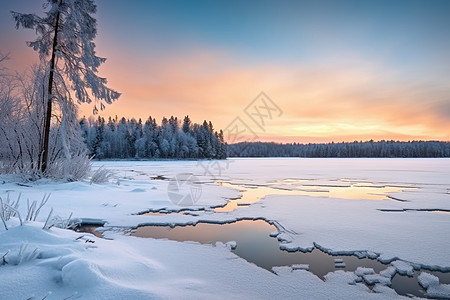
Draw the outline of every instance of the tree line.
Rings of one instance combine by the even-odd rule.
[[[102,117],[86,119],[82,118],[80,122],[81,132],[91,156],[97,159],[127,159],[131,158],[148,159],[170,158],[175,159],[226,159],[226,148],[222,130],[215,132],[212,122],[205,120],[202,124],[192,123],[190,117],[186,115],[181,123],[177,117],[163,118],[159,126],[156,120],[150,116],[144,123],[141,119],[116,118],[109,117],[107,121]]]
[[[344,158],[355,157],[377,157],[381,158],[392,157],[408,157],[412,158],[419,157],[450,157],[450,143],[437,141],[411,141],[407,142],[393,141],[386,141],[384,140],[376,142],[372,140],[365,142],[360,142],[356,141],[352,142],[309,144],[291,143],[282,144],[280,143],[256,142],[248,142],[233,144],[227,146],[227,155],[230,157],[309,157],[313,158],[338,157]]]

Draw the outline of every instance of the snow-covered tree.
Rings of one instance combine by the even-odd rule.
[[[122,118],[117,122],[118,118],[110,119],[106,125],[104,118],[99,117],[96,121],[90,121],[83,118],[80,122],[82,129],[82,134],[88,147],[93,155],[97,158],[172,158],[177,158],[181,159],[190,158],[213,158],[222,159],[226,158],[226,150],[223,138],[223,131],[211,133],[212,123],[206,122],[205,126],[189,122],[190,126],[189,131],[185,126],[181,126],[177,118],[172,116],[168,119],[162,118],[162,124],[159,126],[154,118],[150,117],[144,123],[140,120]],[[202,149],[210,149],[205,151]]]
[[[41,175],[42,152],[44,117],[45,113],[44,88],[45,73],[43,68],[36,66],[30,71],[23,74],[0,74],[0,173],[19,173],[24,179],[33,180]],[[76,127],[64,128],[66,120],[59,115],[61,108],[57,106],[55,112],[55,123],[49,134],[52,142],[49,148],[49,163],[46,175],[55,179],[78,180],[89,174],[90,166],[85,145],[80,131]],[[67,151],[70,152],[72,158],[70,162],[66,161]],[[62,134],[63,130],[70,133],[68,136]]]
[[[188,115],[186,115],[183,121],[182,129],[184,133],[188,134],[190,131],[191,127],[191,123],[192,123]]]
[[[119,98],[119,93],[107,87],[107,79],[98,76],[98,68],[107,59],[96,56],[94,39],[97,33],[96,20],[92,15],[96,12],[96,6],[92,0],[46,0],[44,7],[46,16],[40,17],[35,14],[27,14],[12,12],[17,28],[22,27],[35,30],[38,36],[36,40],[26,44],[39,53],[41,59],[48,67],[48,79],[46,95],[46,109],[44,126],[41,171],[45,172],[48,165],[50,128],[53,109],[53,101],[57,101],[62,112],[62,136],[70,134],[70,126],[74,124],[76,114],[74,97],[79,103],[95,101],[94,112],[98,111],[98,107],[102,109],[108,104]]]

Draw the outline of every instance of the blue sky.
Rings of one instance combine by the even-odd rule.
[[[119,101],[106,109],[103,114],[145,118],[149,115],[157,117],[188,114],[199,122],[206,118],[212,120],[218,128],[225,128],[263,89],[285,112],[259,135],[265,140],[297,141],[318,141],[366,139],[450,139],[450,1],[240,1],[136,1],[98,0],[98,34],[96,42],[99,55],[108,58],[100,73],[108,78],[111,86],[124,94]],[[38,0],[4,0],[1,13],[0,51],[11,53],[10,69],[23,69],[38,56],[25,46],[25,40],[33,37],[33,33],[22,30],[16,31],[8,14],[9,10],[42,13]],[[91,108],[82,106],[82,113],[87,114]]]

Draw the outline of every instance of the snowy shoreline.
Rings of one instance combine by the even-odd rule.
[[[219,292],[234,298],[269,298],[282,295],[290,299],[299,296],[312,297],[317,293],[324,293],[324,298],[370,297],[382,299],[399,297],[394,291],[378,283],[375,294],[348,273],[340,270],[329,274],[324,282],[305,270],[278,271],[276,276],[258,268],[237,257],[226,248],[131,237],[109,231],[104,233],[109,240],[99,239],[89,234],[84,236],[95,243],[84,243],[75,239],[83,234],[52,228],[47,231],[39,229],[52,207],[59,216],[66,217],[73,213],[73,217],[92,221],[107,221],[106,228],[133,228],[144,225],[191,225],[199,222],[228,223],[243,219],[261,219],[278,224],[280,247],[289,251],[318,247],[331,254],[346,254],[358,252],[388,262],[397,259],[411,262],[410,266],[422,266],[443,271],[450,270],[450,254],[444,250],[450,248],[450,241],[445,237],[450,227],[448,214],[418,211],[390,213],[379,209],[426,209],[449,210],[450,164],[449,159],[344,159],[238,159],[225,161],[94,161],[94,167],[106,166],[116,172],[113,180],[106,184],[38,182],[20,186],[6,178],[0,178],[0,195],[4,200],[8,192],[13,199],[22,192],[21,210],[26,209],[26,199],[39,200],[46,193],[52,193],[48,203],[44,208],[36,222],[6,230],[0,225],[0,255],[17,253],[23,243],[30,252],[38,248],[38,255],[15,265],[11,263],[0,265],[1,286],[7,298],[44,297],[48,290],[52,292],[50,299],[78,295],[82,298],[106,298],[113,295],[126,299],[134,295],[139,298],[176,298],[189,296],[207,299]],[[216,180],[241,184],[266,185],[269,181],[296,178],[324,185],[340,183],[342,179],[366,182],[418,187],[417,190],[399,192],[392,195],[406,201],[341,199],[319,196],[295,196],[270,194],[254,204],[226,213],[215,213],[211,207],[223,206],[230,199],[239,197],[240,192],[235,189],[214,184]],[[194,173],[201,182],[201,196],[193,206],[179,207],[168,199],[167,181],[150,179],[157,176],[171,178],[180,173]],[[142,216],[138,212],[188,209],[196,211],[191,214],[170,214],[159,216]],[[26,287],[16,294],[16,285],[22,284],[18,277],[8,275],[18,269],[26,281]],[[145,276],[148,272],[167,279],[157,287]],[[236,284],[237,279],[248,283],[247,276],[261,283],[250,287]],[[163,255],[166,251],[174,253],[180,251],[176,259]],[[157,247],[161,252],[143,251]],[[448,286],[438,285],[445,292]],[[208,260],[214,267],[203,264]],[[180,271],[184,265],[189,271]],[[97,282],[88,285],[86,281]],[[140,253],[134,257],[130,253]],[[228,276],[228,272],[238,277]],[[263,284],[272,288],[262,288]]]

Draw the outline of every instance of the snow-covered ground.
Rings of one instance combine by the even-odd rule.
[[[29,222],[19,227],[16,216],[7,222],[8,230],[0,222],[0,299],[44,298],[49,292],[47,299],[76,298],[85,299],[222,298],[318,298],[322,299],[375,298],[383,299],[400,297],[386,285],[395,272],[407,272],[413,265],[450,272],[450,213],[450,159],[230,159],[226,161],[119,161],[95,162],[95,167],[105,166],[116,171],[109,183],[91,184],[87,182],[61,183],[42,181],[18,185],[13,176],[0,177],[0,198],[15,200],[21,192],[19,211],[24,220],[27,209],[27,199],[40,201],[45,194],[51,193],[48,203],[41,209],[36,222]],[[275,224],[279,231],[280,247],[288,250],[320,248],[330,253],[355,253],[361,256],[375,257],[384,262],[396,260],[391,268],[382,274],[336,271],[327,275],[325,282],[306,270],[287,267],[276,268],[274,274],[249,263],[233,254],[226,246],[213,246],[163,240],[145,239],[124,235],[122,230],[144,224],[177,225],[211,222],[221,223],[254,218],[262,218]],[[48,230],[41,230],[52,207],[54,216],[77,218],[86,222],[106,222],[105,239],[53,227]],[[223,206],[231,198],[238,198],[241,194],[240,189],[257,191],[258,187],[268,195],[259,201],[228,212],[214,212],[212,207]],[[432,296],[450,296],[450,286],[437,283],[434,277],[423,272],[421,280]],[[156,211],[162,209],[171,210],[190,209],[196,213],[145,216],[137,214],[149,210]],[[372,291],[359,281],[362,277],[379,282]],[[186,202],[181,206],[174,204],[186,194],[193,203]],[[216,182],[227,182],[222,187]]]

